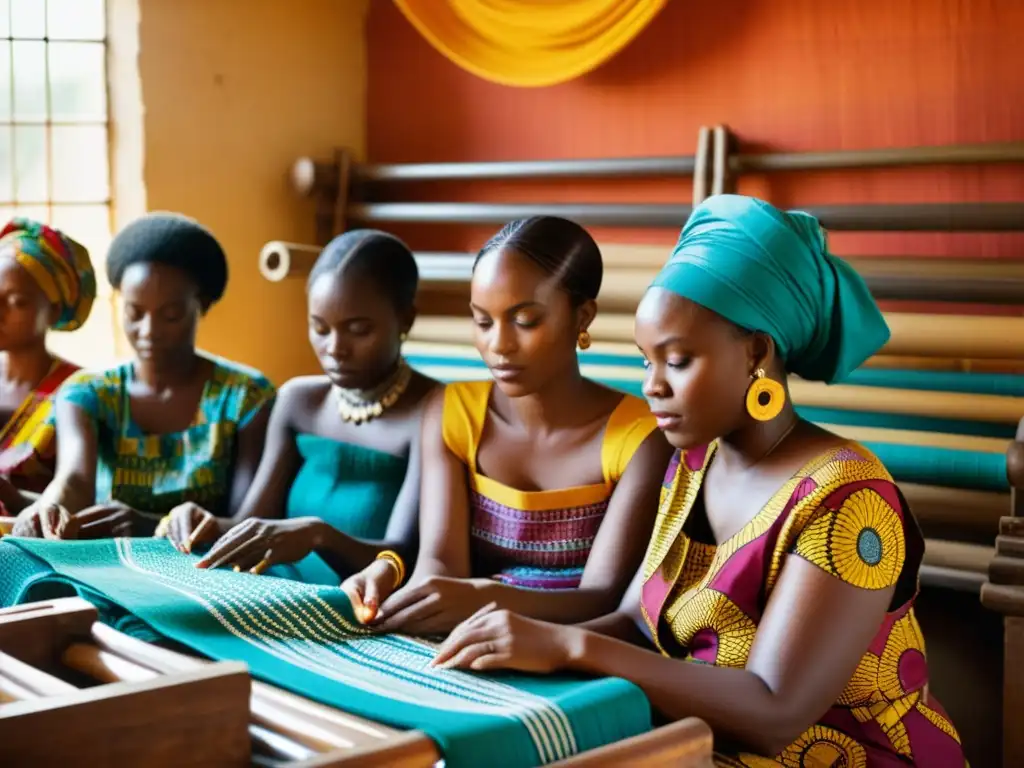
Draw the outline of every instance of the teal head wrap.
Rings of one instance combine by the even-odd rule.
[[[742,328],[770,334],[789,371],[805,379],[836,382],[850,373],[889,341],[889,328],[862,278],[845,262],[829,252],[825,232],[814,217],[800,212],[783,212],[763,201],[739,195],[719,195],[708,199],[693,211],[670,258],[652,283],[709,309]]]

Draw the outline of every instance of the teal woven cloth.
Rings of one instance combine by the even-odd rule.
[[[148,630],[216,660],[243,660],[255,677],[320,702],[399,728],[423,730],[438,744],[450,768],[479,765],[521,767],[541,765],[644,732],[651,727],[650,707],[640,688],[623,680],[574,678],[566,676],[486,675],[427,667],[434,651],[428,643],[400,636],[372,636],[355,621],[349,601],[340,589],[224,570],[209,571],[193,568],[194,558],[176,553],[166,540],[124,539],[76,542],[56,542],[8,537],[0,542],[0,598],[5,606],[74,592],[97,605],[104,621],[137,634]]]

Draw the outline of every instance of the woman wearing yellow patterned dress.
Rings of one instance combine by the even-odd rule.
[[[228,278],[226,255],[212,234],[196,222],[181,215],[153,213],[132,222],[113,239],[107,257],[108,278],[121,297],[123,327],[136,359],[103,372],[81,372],[68,379],[58,393],[55,407],[59,447],[55,477],[35,503],[20,514],[14,530],[17,535],[71,538],[153,533],[157,520],[182,503],[196,502],[220,517],[235,512],[255,473],[262,451],[274,388],[258,371],[196,350],[198,320],[223,296]]]
[[[819,223],[807,214],[782,212],[753,198],[723,195],[711,198],[693,212],[672,255],[637,309],[636,338],[650,368],[643,389],[660,427],[678,451],[666,475],[658,517],[645,562],[617,613],[578,627],[557,626],[486,608],[458,627],[440,649],[435,664],[480,669],[512,668],[540,672],[563,668],[630,679],[644,690],[654,710],[667,719],[697,716],[713,726],[719,746],[717,766],[964,767],[958,734],[929,690],[924,642],[913,611],[924,540],[900,491],[882,464],[866,449],[798,419],[787,395],[786,373],[828,383],[844,377],[888,341],[888,327],[864,284],[848,265],[830,254]]]

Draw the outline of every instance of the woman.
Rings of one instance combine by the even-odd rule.
[[[583,621],[614,608],[639,562],[657,507],[657,482],[671,453],[642,400],[612,390],[581,376],[575,347],[587,348],[602,276],[601,251],[581,226],[555,217],[537,217],[508,224],[478,254],[470,285],[476,347],[496,380],[453,384],[430,400],[423,425],[420,549],[409,585],[392,595],[404,578],[404,565],[389,559],[371,565],[344,585],[366,621],[375,617],[379,630],[430,634],[449,630],[490,600],[538,618],[568,622]]]
[[[78,367],[51,354],[46,347],[47,330],[74,331],[83,325],[89,315],[96,293],[96,282],[87,249],[57,230],[27,218],[15,218],[0,230],[0,404],[0,420],[4,425],[0,433],[0,515],[17,514],[32,501],[26,494],[41,493],[53,476],[56,452],[51,396]]]
[[[150,214],[130,224],[113,239],[107,258],[108,280],[121,296],[123,329],[135,353],[135,360],[98,374],[82,372],[71,377],[58,393],[56,408],[57,436],[60,444],[55,477],[36,502],[18,517],[15,534],[68,538],[152,533],[155,520],[183,502],[195,502],[223,517],[236,511],[259,463],[274,388],[266,378],[249,368],[196,351],[195,340],[199,319],[222,297],[228,280],[225,254],[212,234],[192,220],[177,214]]]
[[[845,263],[830,254],[817,220],[802,213],[784,213],[757,199],[726,195],[711,198],[694,211],[672,256],[637,309],[636,337],[650,368],[644,390],[664,434],[680,450],[668,471],[661,507],[645,563],[617,613],[583,627],[561,627],[487,609],[457,628],[438,652],[436,665],[477,669],[508,668],[544,672],[562,668],[629,679],[642,688],[656,711],[671,720],[695,715],[711,725],[723,748],[717,766],[965,766],[956,731],[929,692],[923,639],[913,611],[923,547],[923,536],[889,473],[866,449],[798,419],[787,395],[786,373],[830,383],[845,376],[887,342],[889,330],[862,280]]]
[[[401,354],[401,346],[414,319],[418,272],[413,255],[402,241],[377,230],[353,230],[334,239],[318,258],[308,280],[309,338],[326,375],[296,378],[282,386],[271,415],[265,452],[254,481],[237,515],[219,520],[196,505],[187,505],[172,513],[167,536],[182,552],[225,533],[196,565],[203,567],[233,566],[259,572],[274,564],[272,573],[314,583],[338,585],[343,578],[371,564],[381,551],[409,554],[414,543],[419,502],[419,424],[426,396],[437,383],[411,370]]]

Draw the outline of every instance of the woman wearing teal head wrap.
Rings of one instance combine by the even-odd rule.
[[[787,372],[828,382],[840,379],[884,345],[889,330],[861,278],[828,251],[825,235],[813,216],[783,212],[757,199],[718,195],[696,208],[671,256],[637,309],[636,339],[649,367],[643,390],[662,430],[678,451],[667,472],[661,506],[646,559],[617,613],[582,627],[559,627],[496,611],[475,616],[456,629],[439,651],[438,663],[475,669],[512,668],[541,672],[561,668],[631,680],[645,691],[654,709],[669,719],[697,716],[712,726],[719,749],[716,766],[815,765],[871,768],[898,765],[965,768],[958,734],[930,691],[923,642],[913,609],[924,540],[900,491],[883,465],[864,448],[798,419],[784,387]]]

